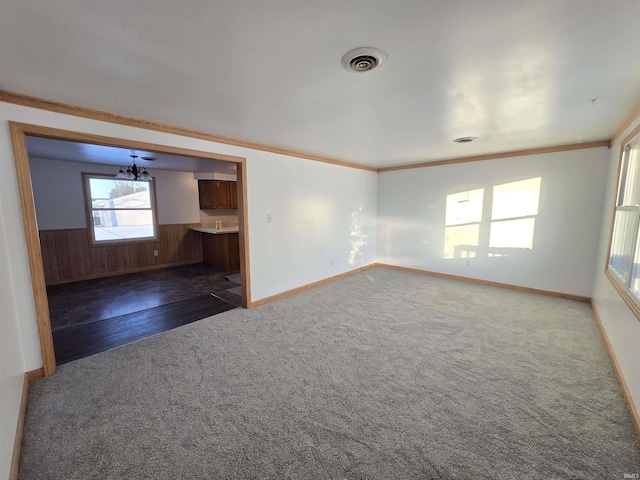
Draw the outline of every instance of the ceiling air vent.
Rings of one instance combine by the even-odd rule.
[[[376,48],[370,47],[362,47],[351,50],[342,57],[342,65],[345,70],[352,72],[367,72],[383,64],[388,55],[384,52]]]
[[[477,139],[477,137],[469,136],[465,137],[460,137],[453,140],[456,143],[469,143]]]

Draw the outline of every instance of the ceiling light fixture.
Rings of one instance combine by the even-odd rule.
[[[342,58],[342,65],[347,71],[360,73],[369,71],[380,66],[384,63],[388,56],[384,51],[373,47],[361,47],[348,51]]]
[[[453,142],[458,143],[469,143],[477,139],[477,137],[469,136],[465,136],[467,137],[460,137],[453,140]]]
[[[137,155],[129,155],[133,160],[132,165],[127,168],[126,173],[123,166],[115,176],[116,179],[129,180],[138,181],[136,180],[147,181],[151,181],[152,179],[151,175],[147,172],[146,167],[142,167],[142,171],[137,166],[135,162],[138,157]],[[141,157],[145,160],[151,161],[156,159],[151,157]]]

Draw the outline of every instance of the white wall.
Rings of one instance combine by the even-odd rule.
[[[606,177],[606,191],[604,211],[600,231],[600,245],[597,257],[597,265],[593,300],[612,346],[635,405],[636,411],[640,413],[640,321],[630,310],[604,274],[604,270],[607,263],[607,252],[616,193],[618,169],[621,142],[640,122],[639,116],[632,125],[613,144],[608,156],[608,169]]]
[[[378,206],[378,261],[383,263],[578,295],[591,296],[604,195],[604,178],[609,149],[599,148],[501,159],[381,173],[379,177]],[[531,250],[513,252],[507,256],[490,258],[486,250],[475,258],[443,258],[445,231],[445,207],[447,195],[482,188],[490,194],[494,186],[541,176],[539,207]],[[491,213],[490,196],[485,196],[485,208],[481,230],[480,244],[488,247]]]
[[[42,365],[39,349],[38,332],[35,320],[35,309],[32,295],[22,222],[22,214],[19,201],[15,171],[11,149],[11,142],[8,122],[0,120],[0,167],[4,173],[0,177],[0,382],[0,478],[4,479],[9,477],[10,463],[13,450],[24,376],[24,372],[37,368]],[[4,116],[0,112],[0,119]]]
[[[255,202],[250,201],[249,211],[252,299],[257,300],[369,264],[375,260],[377,187],[376,173],[264,152],[253,151],[248,154],[250,165],[248,190],[252,198],[260,198]],[[39,229],[86,228],[86,221],[81,172],[114,173],[114,166],[37,158],[30,158],[30,167]],[[202,217],[199,209],[197,181],[193,173],[179,172],[155,169],[151,172],[156,181],[159,224],[199,223]],[[271,213],[272,223],[266,220]]]
[[[256,152],[252,157],[248,187],[250,194],[250,216],[252,295],[255,300],[269,296],[373,263],[376,255],[376,229],[377,173],[340,167],[333,165],[266,153]],[[272,222],[268,224],[268,215],[271,215]]]
[[[115,174],[119,168],[109,165],[36,158],[30,158],[30,167],[39,230],[86,228],[86,217],[81,172]],[[192,173],[153,169],[150,172],[155,179],[158,216],[158,224],[200,223],[197,181]]]
[[[13,449],[25,370],[18,326],[18,317],[14,300],[14,287],[12,281],[9,262],[10,252],[6,235],[2,201],[0,203],[0,286],[0,313],[0,366],[0,478],[8,478]]]
[[[255,300],[375,262],[376,242],[376,173],[314,162],[302,159],[196,139],[76,117],[0,102],[0,190],[0,202],[3,214],[2,221],[3,243],[0,247],[0,277],[3,320],[0,324],[2,372],[0,378],[1,404],[0,442],[3,462],[0,466],[0,476],[6,475],[5,452],[12,451],[17,415],[21,384],[20,374],[42,366],[25,239],[8,123],[14,121],[106,136],[238,156],[247,158],[248,203],[252,300]],[[163,204],[158,207],[165,211],[164,221],[173,223],[176,217],[171,204]],[[272,213],[273,223],[267,224],[266,212]],[[158,181],[158,190],[167,187]],[[11,346],[5,349],[4,341]]]
[[[0,330],[0,476],[8,472],[24,372],[42,366],[10,136],[7,121],[16,121],[139,141],[247,157],[249,227],[252,299],[256,300],[374,262],[378,251],[378,261],[387,263],[587,296],[593,295],[636,403],[640,400],[640,322],[630,312],[602,274],[616,174],[618,145],[610,150],[602,148],[385,173],[380,174],[168,134],[112,124],[8,104],[0,103],[0,168],[5,174],[0,176],[0,304],[3,313]],[[525,256],[473,259],[467,268],[465,259],[442,259],[445,195],[480,187],[484,188],[537,176],[543,177],[533,250]],[[161,223],[183,223],[172,197],[160,206],[166,216]],[[199,221],[196,186],[190,199],[196,204],[194,222]],[[84,226],[84,208],[79,201],[81,215],[73,214],[75,224],[81,218]],[[376,243],[376,205],[379,213],[378,238]],[[158,175],[158,190],[164,188]],[[595,293],[591,283],[596,276]]]
[[[113,137],[244,157],[247,159],[248,201],[252,300],[258,300],[270,295],[375,262],[376,223],[375,219],[377,177],[375,173],[223,144],[39,110],[0,102],[0,167],[3,171],[0,198],[7,212],[5,216],[8,248],[11,252],[9,272],[2,272],[2,280],[13,284],[16,292],[14,300],[21,337],[26,369],[31,370],[41,367],[41,361],[26,249],[11,144],[8,133],[8,120]],[[365,242],[352,262],[350,257],[354,239],[359,237]],[[266,208],[272,212],[274,222],[267,225]],[[333,257],[334,265],[328,263]]]

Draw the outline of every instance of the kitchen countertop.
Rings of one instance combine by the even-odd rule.
[[[190,228],[190,230],[208,234],[221,234],[238,233],[239,230],[237,226],[233,227],[222,227],[222,229],[218,230],[214,227],[194,227]]]

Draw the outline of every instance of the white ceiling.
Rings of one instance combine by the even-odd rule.
[[[0,0],[0,88],[43,98],[378,167],[545,146],[608,139],[640,99],[640,59],[637,36],[640,0],[345,0],[337,1],[315,0],[136,0],[73,0],[44,2],[40,0]],[[375,46],[390,54],[385,64],[373,72],[346,73],[340,63],[343,53],[360,46]],[[455,137],[478,136],[477,142],[464,145],[451,143]]]
[[[132,162],[130,155],[137,155],[136,165],[149,168],[149,173],[153,174],[153,170],[169,170],[200,173],[213,173],[236,174],[236,167],[234,163],[161,153],[151,151],[81,143],[37,137],[27,136],[27,147],[29,156],[39,158],[105,164],[117,166],[130,166]],[[146,160],[141,157],[150,157],[156,160]],[[118,168],[114,168],[115,175]]]

